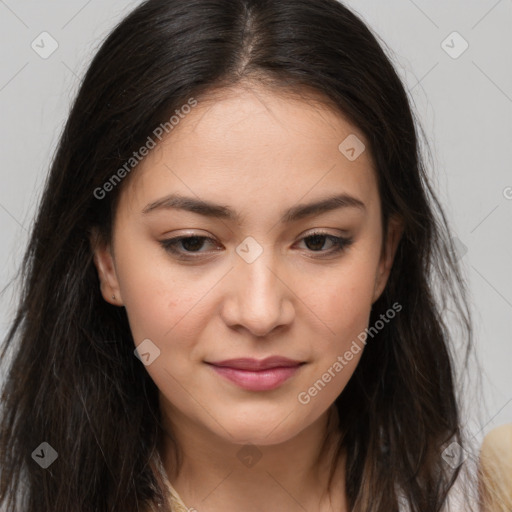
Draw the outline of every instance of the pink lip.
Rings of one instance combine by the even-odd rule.
[[[208,363],[217,373],[244,389],[255,391],[263,391],[275,389],[295,374],[299,368],[304,363],[286,358],[274,356],[263,360],[259,360],[247,358],[234,359]]]

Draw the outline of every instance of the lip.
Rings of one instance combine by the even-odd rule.
[[[243,358],[231,359],[220,361],[209,362],[209,364],[219,367],[225,367],[249,371],[265,370],[280,367],[292,367],[300,365],[300,361],[295,360],[280,356],[272,356],[261,360],[250,358]]]
[[[242,358],[211,362],[207,362],[216,373],[244,389],[254,391],[266,391],[276,389],[295,374],[304,363],[302,362],[278,356],[274,356],[261,360],[246,358]]]

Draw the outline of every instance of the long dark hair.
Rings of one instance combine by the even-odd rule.
[[[89,238],[94,228],[108,242],[119,194],[129,176],[101,197],[98,191],[146,142],[149,135],[192,97],[199,101],[214,90],[249,80],[291,92],[315,91],[365,133],[376,167],[384,230],[391,215],[400,215],[405,226],[386,289],[371,310],[371,326],[397,302],[403,307],[395,319],[371,338],[348,385],[335,402],[342,433],[339,450],[346,449],[346,492],[351,510],[365,512],[397,511],[399,502],[407,503],[412,512],[440,511],[457,473],[441,456],[444,447],[453,440],[463,445],[448,326],[441,316],[450,301],[459,319],[467,351],[472,347],[472,332],[465,288],[448,225],[426,173],[416,124],[406,92],[388,56],[364,22],[336,0],[147,0],[119,24],[101,46],[86,73],[58,144],[22,266],[20,303],[2,353],[12,357],[2,393],[0,456],[0,502],[10,511],[42,512],[134,511],[163,501],[162,483],[153,463],[161,435],[157,388],[133,353],[134,345],[124,309],[107,304],[101,296]],[[44,441],[57,451],[58,460],[45,470],[35,463],[33,451]],[[440,294],[434,288],[434,281],[441,283]]]

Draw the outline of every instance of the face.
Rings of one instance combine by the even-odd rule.
[[[359,145],[351,152],[355,137],[366,144],[363,134],[334,111],[326,107],[254,87],[250,89],[233,89],[198,103],[137,167],[121,193],[111,244],[94,248],[104,299],[126,309],[136,346],[140,345],[147,370],[160,391],[161,404],[170,418],[193,425],[231,442],[270,445],[289,440],[319,419],[343,390],[357,365],[365,345],[357,339],[368,325],[371,306],[384,289],[400,233],[399,224],[390,224],[388,240],[382,240],[380,202],[371,155]]]

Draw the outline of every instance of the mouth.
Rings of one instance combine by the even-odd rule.
[[[277,356],[273,356],[262,360],[243,358],[212,362],[206,362],[217,374],[244,389],[252,391],[267,391],[275,389],[282,385],[286,381],[296,374],[304,363],[299,361]]]

